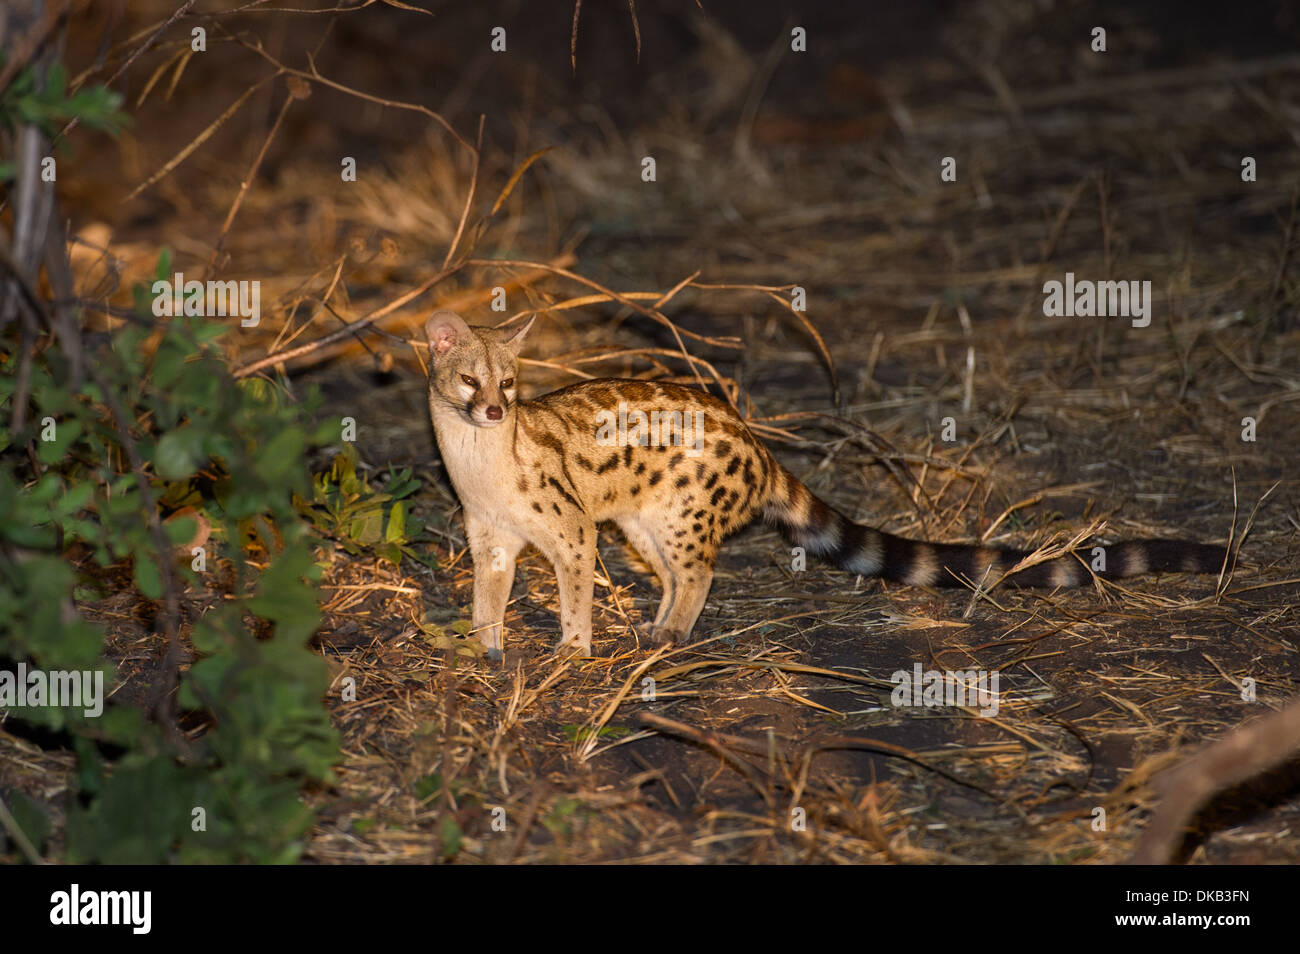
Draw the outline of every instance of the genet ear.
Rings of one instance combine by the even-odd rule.
[[[503,341],[512,351],[516,356],[520,352],[525,338],[536,320],[536,313],[529,320],[507,334]]]
[[[466,339],[470,334],[469,326],[459,315],[449,309],[439,309],[426,321],[425,330],[432,355],[440,356],[444,354],[458,343]]]

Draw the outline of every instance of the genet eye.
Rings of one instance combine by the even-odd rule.
[[[460,378],[464,383],[472,388],[477,389],[479,388],[479,383],[475,378],[461,373]]]
[[[499,383],[502,389],[508,389],[513,387],[515,382],[514,378],[512,377],[503,380]]]

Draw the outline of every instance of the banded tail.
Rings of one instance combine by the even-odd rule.
[[[993,582],[1031,552],[966,545],[928,543],[905,539],[853,522],[812,494],[794,475],[774,461],[775,481],[764,508],[764,517],[779,528],[790,543],[839,568],[862,576],[877,576],[906,584],[941,587]],[[1151,573],[1184,572],[1218,574],[1224,565],[1225,547],[1184,541],[1152,539],[1116,543],[1105,547],[1105,571],[1095,575],[1119,579]],[[1007,579],[1015,585],[1033,587],[1069,587],[1087,584],[1094,574],[1079,556],[1070,555],[1033,565]]]

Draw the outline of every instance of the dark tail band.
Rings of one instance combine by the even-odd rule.
[[[816,557],[849,572],[923,586],[967,586],[994,582],[1027,556],[1030,552],[955,544],[935,544],[909,540],[854,523],[816,497],[786,469],[777,464],[778,476],[764,512],[767,519],[781,529],[788,540]],[[1069,555],[1029,566],[1006,580],[1014,585],[1033,587],[1066,587],[1083,585],[1094,577],[1117,578],[1168,572],[1219,573],[1224,564],[1225,547],[1191,542],[1154,539],[1090,546]]]

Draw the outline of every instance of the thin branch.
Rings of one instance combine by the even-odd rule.
[[[288,94],[251,167],[246,175],[222,225],[205,270],[211,270],[216,262],[235,217],[265,157],[271,142],[280,128],[289,108],[295,100],[307,98],[310,94],[310,86],[298,77],[288,77]]]
[[[175,22],[187,14],[198,0],[187,0],[142,43],[117,69],[103,85],[108,86],[118,79],[141,55],[151,48],[162,34]],[[55,138],[56,143],[64,138],[78,124],[80,117],[74,116],[63,128]]]
[[[1169,864],[1183,839],[1187,824],[1195,813],[1216,793],[1244,782],[1288,760],[1300,749],[1300,698],[1284,708],[1231,731],[1228,735],[1204,747],[1188,760],[1156,777],[1152,783],[1162,796],[1162,801],[1141,839],[1132,860],[1135,865]]]
[[[183,752],[188,752],[188,743],[175,721],[174,692],[179,680],[179,670],[182,654],[179,636],[180,620],[180,602],[173,557],[174,551],[163,526],[143,457],[130,430],[130,421],[117,395],[92,361],[87,364],[88,373],[97,386],[115,422],[139,489],[141,506],[145,510],[163,587],[162,609],[160,623],[168,648],[163,662],[162,676],[153,693],[152,710],[155,718],[171,741]]]
[[[30,864],[37,865],[46,864],[26,834],[9,811],[2,798],[0,798],[0,825],[8,832]]]
[[[439,124],[458,142],[467,149],[474,149],[441,115],[422,105],[387,99],[363,92],[329,79],[318,72],[312,56],[308,55],[310,71],[304,71],[287,66],[262,48],[261,42],[253,43],[236,36],[236,42],[258,54],[277,67],[279,71],[318,83],[355,97],[384,106],[418,112],[430,118]]]
[[[636,49],[636,60],[639,65],[641,51],[641,34],[635,6],[635,0],[628,0],[629,8],[635,35]]]
[[[461,269],[463,264],[442,270],[427,280],[393,301],[344,327],[306,344],[272,354],[233,370],[232,375],[237,379],[249,376],[263,369],[307,354],[358,333],[382,318],[418,297],[438,283]]]
[[[571,64],[573,73],[576,77],[576,49],[580,11],[583,0],[575,0],[572,22],[570,42],[571,50]]]
[[[241,108],[256,91],[279,74],[273,73],[251,86],[215,120],[210,124],[152,175],[140,184],[120,201],[124,202],[129,201],[170,173],[204,143]]]
[[[593,280],[563,268],[530,261],[499,259],[471,259],[460,263],[464,265],[490,267],[513,267],[542,268],[607,295],[613,300],[657,322],[676,333],[701,343],[719,347],[740,350],[744,344],[734,336],[716,337],[703,335],[680,328],[665,316],[637,303],[629,297],[614,291]]]
[[[19,71],[28,64],[35,52],[45,40],[64,11],[66,3],[61,0],[55,0],[47,10],[41,22],[37,24],[21,39],[9,49],[6,61],[0,72],[0,95],[6,90]]]
[[[478,127],[476,145],[473,151],[473,163],[470,186],[467,192],[466,200],[452,241],[449,246],[442,268],[446,270],[451,264],[460,243],[473,201],[478,181],[485,116],[481,113]]]

